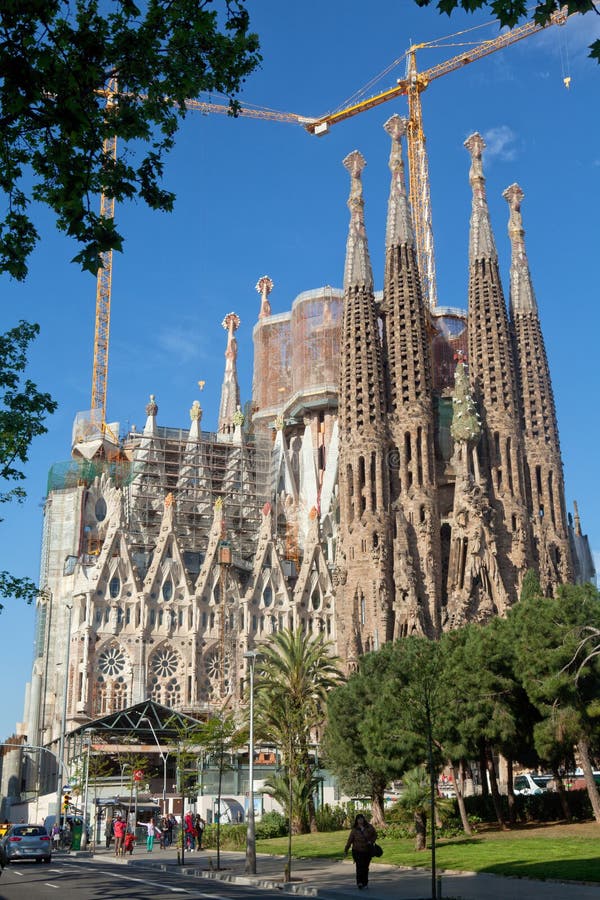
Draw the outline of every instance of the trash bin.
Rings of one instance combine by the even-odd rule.
[[[80,850],[81,846],[82,830],[82,822],[81,821],[77,822],[74,822],[72,826],[72,837],[71,850]]]

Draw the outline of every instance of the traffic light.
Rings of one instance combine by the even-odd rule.
[[[67,812],[71,804],[71,796],[70,792],[65,792],[63,795],[62,805],[63,811]]]

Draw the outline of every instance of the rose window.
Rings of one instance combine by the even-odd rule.
[[[169,677],[174,675],[177,669],[178,663],[178,659],[177,654],[172,650],[168,649],[157,652],[152,661],[152,671],[157,675],[163,677]]]
[[[215,648],[207,657],[205,661],[205,669],[208,680],[208,691],[210,695],[215,695],[221,693],[221,690],[226,694],[230,693],[231,681],[231,654],[226,651],[223,663],[221,661],[221,654],[219,650]]]
[[[99,662],[100,671],[105,675],[113,676],[121,674],[125,667],[125,654],[120,648],[115,646],[107,649],[100,655]]]

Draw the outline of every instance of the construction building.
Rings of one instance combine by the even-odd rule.
[[[87,414],[76,421],[71,462],[51,468],[45,509],[35,655],[22,729],[28,743],[57,749],[65,702],[67,734],[96,719],[149,700],[195,718],[224,703],[239,704],[246,676],[244,653],[281,628],[325,634],[348,667],[382,643],[416,633],[435,638],[445,629],[503,614],[517,601],[526,570],[537,570],[543,590],[552,595],[560,583],[594,578],[591,555],[577,515],[574,526],[566,512],[559,438],[549,369],[526,255],[519,186],[506,190],[512,250],[510,302],[507,310],[486,198],[480,135],[467,139],[472,195],[467,310],[428,306],[422,292],[402,157],[405,121],[394,115],[385,125],[391,140],[391,182],[387,221],[383,291],[375,292],[363,214],[362,157],[356,150],[343,161],[350,174],[350,216],[343,289],[325,287],[300,293],[286,313],[270,309],[271,279],[259,280],[260,308],[254,331],[254,373],[251,399],[243,408],[236,371],[238,315],[226,315],[225,371],[216,432],[203,432],[201,403],[193,401],[188,428],[161,425],[158,402],[151,396],[144,429],[121,435]],[[5,758],[3,793],[11,773]]]

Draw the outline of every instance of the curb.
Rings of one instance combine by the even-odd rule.
[[[297,895],[315,897],[319,895],[317,888],[293,882],[284,882],[258,876],[236,875],[224,872],[206,871],[184,866],[178,870],[182,875],[216,881],[220,881],[243,886],[248,886]],[[152,868],[165,872],[171,869],[172,865],[164,863],[153,863]],[[128,864],[136,865],[128,860]]]

